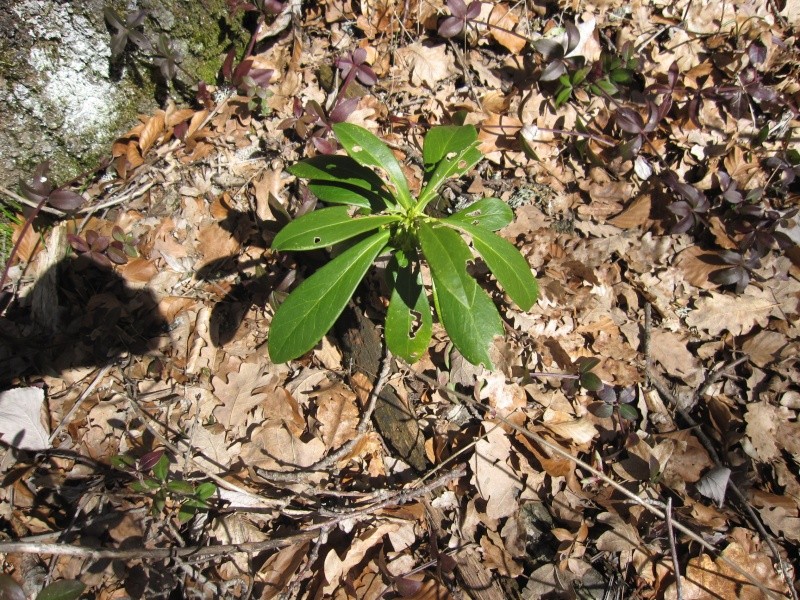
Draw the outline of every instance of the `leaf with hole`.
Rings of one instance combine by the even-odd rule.
[[[382,231],[356,244],[342,253],[307,279],[281,304],[272,320],[269,334],[268,349],[272,362],[284,362],[299,357],[317,344],[332,326],[374,260],[384,248],[389,238],[389,231]]]
[[[378,167],[385,171],[394,189],[395,197],[404,208],[410,209],[413,204],[406,179],[401,166],[389,147],[372,133],[356,125],[348,123],[338,123],[331,126],[337,138],[350,156],[361,165],[367,167]]]
[[[513,245],[506,240],[495,234],[480,227],[470,224],[448,221],[444,221],[447,225],[461,230],[470,235],[474,248],[481,256],[504,290],[521,309],[526,311],[530,309],[536,301],[538,296],[538,285],[526,260]]]
[[[483,228],[492,231],[498,231],[513,221],[513,211],[507,203],[498,198],[489,197],[481,199],[460,210],[443,220],[444,223],[458,222]]]
[[[398,251],[392,258],[387,269],[387,275],[392,292],[386,318],[385,333],[387,345],[392,352],[409,362],[416,362],[426,351],[432,336],[432,318],[431,309],[423,286],[419,265],[408,260],[402,252]]]
[[[419,197],[416,205],[420,208],[426,206],[433,198],[437,190],[446,179],[466,173],[480,160],[481,154],[477,147],[478,141],[476,129],[470,125],[465,126],[441,126],[432,129],[425,138],[423,146],[423,158],[426,184]]]
[[[350,216],[348,207],[332,207],[313,211],[287,224],[276,236],[273,242],[273,248],[277,250],[309,250],[327,247],[377,229],[383,226],[399,220],[399,215],[380,215],[356,217]]]

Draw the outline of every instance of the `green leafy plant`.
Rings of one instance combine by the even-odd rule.
[[[203,482],[196,485],[181,478],[172,477],[169,471],[169,459],[162,449],[148,453],[138,460],[126,454],[113,456],[111,462],[115,467],[130,473],[138,478],[129,486],[136,492],[151,495],[153,499],[152,510],[154,515],[163,512],[169,498],[179,505],[178,518],[180,522],[186,522],[198,512],[210,509],[209,499],[217,492],[216,484],[209,482]]]
[[[429,269],[435,311],[457,349],[473,364],[491,365],[490,352],[493,336],[503,335],[503,322],[491,298],[482,290],[467,269],[474,258],[466,237],[511,299],[525,311],[537,301],[538,285],[526,260],[511,243],[494,233],[513,220],[512,208],[498,198],[485,198],[443,219],[426,215],[425,209],[446,179],[467,173],[481,158],[474,126],[442,126],[431,128],[423,143],[424,185],[417,198],[413,198],[399,161],[380,139],[359,126],[347,123],[332,124],[333,132],[348,155],[317,156],[291,166],[290,173],[308,180],[308,188],[323,202],[334,205],[304,215],[285,226],[274,239],[272,249],[283,251],[306,251],[342,245],[334,258],[298,286],[279,307],[272,319],[268,347],[273,362],[286,362],[312,349],[332,326],[374,261],[382,254],[390,254],[386,277],[391,293],[385,327],[386,344],[392,352],[410,362],[420,359],[432,339],[432,313],[423,282],[424,265]]]

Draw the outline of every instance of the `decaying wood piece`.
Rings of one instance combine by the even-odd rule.
[[[428,464],[424,449],[424,435],[420,429],[413,410],[397,395],[390,385],[386,385],[379,395],[374,414],[377,429],[402,460],[406,462],[419,472],[426,471]],[[374,381],[380,369],[383,344],[381,333],[376,325],[364,314],[362,310],[351,303],[345,310],[337,325],[340,335],[343,350],[352,362],[352,371],[365,374],[369,380]]]

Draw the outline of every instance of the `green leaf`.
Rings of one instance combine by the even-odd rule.
[[[440,126],[432,128],[425,137],[423,145],[423,159],[426,173],[425,177],[427,184],[420,194],[416,206],[423,209],[434,197],[437,190],[446,179],[466,173],[483,157],[477,147],[477,132],[474,126],[470,125],[464,126]]]
[[[523,310],[527,311],[533,306],[538,296],[538,285],[527,262],[514,245],[503,238],[482,228],[469,224],[444,220],[445,224],[463,231],[471,236],[474,248],[482,257],[491,271],[510,298]]]
[[[385,208],[395,208],[396,204],[392,200],[388,200],[384,197],[354,186],[332,182],[310,181],[308,185],[309,190],[318,198],[324,202],[331,204],[341,204],[369,209],[375,212],[379,212]]]
[[[86,586],[82,582],[75,580],[61,580],[53,583],[44,588],[36,597],[36,600],[74,600],[80,597]]]
[[[349,156],[337,155],[320,155],[297,163],[286,169],[295,176],[309,180],[309,188],[317,197],[326,202],[351,205],[378,210],[385,206],[393,206],[395,203],[391,194],[383,182],[374,171],[361,165]]]
[[[348,123],[337,123],[332,126],[335,135],[350,156],[361,165],[367,167],[380,167],[385,171],[395,191],[394,195],[404,208],[409,209],[414,205],[411,197],[406,179],[400,164],[388,146],[377,137],[362,127]]]
[[[392,352],[410,363],[417,362],[426,350],[432,337],[432,316],[430,306],[423,287],[418,265],[414,265],[402,252],[397,251],[388,265],[387,274],[392,292],[385,324],[385,333],[387,345]]]
[[[166,487],[169,491],[173,493],[189,495],[194,493],[194,486],[188,482],[181,480],[172,480],[167,483]]]
[[[203,482],[197,486],[195,492],[195,496],[199,499],[204,501],[208,499],[216,493],[217,487],[214,483],[210,482]]]
[[[195,498],[189,498],[184,500],[182,504],[183,507],[190,507],[194,509],[205,510],[209,510],[209,505],[206,501]]]
[[[601,79],[592,84],[598,87],[601,91],[606,93],[609,95],[613,95],[617,93],[618,89],[612,82],[607,79]]]
[[[388,231],[382,231],[362,240],[345,251],[315,273],[290,294],[276,312],[270,325],[268,349],[271,360],[276,363],[285,362],[300,356],[315,346],[332,326],[374,260],[385,247],[390,235]]]
[[[493,302],[466,271],[466,266],[473,256],[463,239],[454,230],[444,227],[435,227],[423,222],[418,229],[418,237],[425,257],[430,267],[437,309],[440,318],[454,345],[467,360],[476,365],[482,363],[489,367],[493,366],[489,352],[494,336],[503,335],[503,324]]]
[[[122,470],[126,470],[135,466],[135,459],[129,455],[125,454],[119,454],[111,457],[110,461],[113,467]]]
[[[272,248],[278,250],[308,250],[324,248],[359,235],[400,219],[399,215],[385,215],[367,216],[355,218],[350,215],[348,207],[332,207],[313,211],[287,224],[276,236],[273,241]]]
[[[165,453],[159,459],[155,466],[153,467],[152,472],[155,478],[162,482],[166,481],[169,469],[169,460]]]
[[[572,87],[563,87],[558,93],[555,99],[555,107],[559,107],[567,101],[570,97],[572,93]]]
[[[198,510],[185,504],[179,508],[178,518],[179,522],[184,523],[188,522],[196,513]]]
[[[578,372],[582,374],[590,372],[593,369],[600,363],[600,359],[596,357],[589,357],[583,356],[578,358],[575,362],[575,364],[578,368]]]
[[[638,417],[638,413],[635,407],[634,407],[629,404],[620,404],[619,409],[620,417],[626,420],[635,421]]]
[[[496,231],[508,225],[513,219],[513,211],[504,201],[498,198],[484,198],[453,214],[443,220],[444,223],[458,221],[456,222],[478,226],[491,231]]]
[[[585,79],[587,75],[591,70],[591,66],[587,66],[578,70],[572,75],[571,81],[573,87],[580,85]]]
[[[599,377],[595,374],[591,372],[585,372],[580,374],[579,378],[579,382],[581,386],[587,390],[592,391],[598,391],[603,388],[603,384]]]
[[[633,80],[633,74],[627,69],[622,68],[612,70],[610,74],[610,80],[615,83],[627,84]]]

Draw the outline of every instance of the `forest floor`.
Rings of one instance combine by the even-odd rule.
[[[48,581],[80,580],[90,598],[120,598],[796,598],[800,517],[800,396],[798,358],[800,299],[798,105],[800,101],[797,2],[685,0],[669,3],[610,0],[575,3],[329,0],[312,3],[286,2],[284,13],[264,19],[248,74],[271,69],[267,86],[216,86],[194,108],[168,104],[116,140],[106,175],[81,183],[85,202],[76,215],[26,230],[9,274],[15,297],[0,319],[0,380],[8,382],[0,399],[0,431],[6,444],[0,504],[4,569],[32,596]],[[384,355],[379,339],[384,309],[378,268],[354,302],[349,345],[335,330],[301,360],[273,365],[265,347],[276,304],[321,261],[269,249],[273,236],[289,218],[314,206],[314,198],[286,168],[300,159],[337,149],[329,124],[345,118],[385,139],[418,189],[421,139],[431,126],[456,122],[476,125],[484,158],[468,176],[449,184],[434,208],[444,213],[490,195],[511,205],[516,219],[500,233],[520,249],[539,280],[540,298],[531,311],[519,311],[478,263],[475,275],[496,301],[507,326],[494,371],[471,365],[455,351],[437,322],[430,351],[413,366]],[[339,93],[347,62],[362,75]],[[385,385],[396,401],[374,401]],[[374,354],[372,361],[359,359],[359,344]]]

